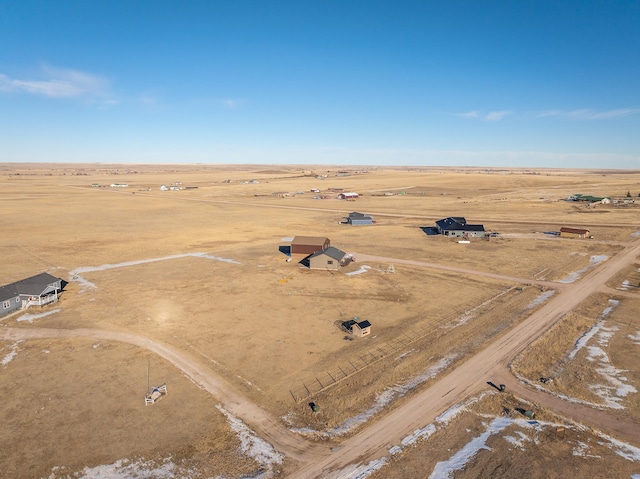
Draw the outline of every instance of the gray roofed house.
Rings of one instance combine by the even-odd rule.
[[[348,216],[344,218],[344,222],[353,226],[356,225],[369,225],[373,224],[373,220],[372,216],[365,214],[357,212],[351,212]]]
[[[485,233],[484,226],[479,224],[467,224],[465,217],[449,217],[436,221],[436,228],[440,234],[445,236],[460,237],[484,237]]]
[[[323,250],[318,251],[312,254],[306,259],[310,269],[338,270],[344,257],[347,253],[331,246]]]
[[[43,273],[0,287],[0,317],[18,309],[26,308],[32,305],[44,305],[58,300],[58,294],[62,289],[62,280],[47,273]]]

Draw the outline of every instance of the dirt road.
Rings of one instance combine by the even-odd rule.
[[[550,328],[556,322],[596,291],[611,277],[636,259],[640,252],[640,241],[636,240],[619,254],[599,265],[577,282],[568,284],[554,298],[524,321],[507,332],[485,348],[395,410],[345,442],[340,449],[319,461],[308,464],[289,477],[293,479],[339,477],[339,470],[350,464],[366,462],[386,455],[389,446],[400,444],[403,437],[428,424],[448,408],[487,387],[487,381],[506,381],[508,363],[521,351]],[[581,422],[605,431],[610,431],[631,442],[638,443],[640,436],[640,426],[629,423],[625,424],[612,420],[607,413],[593,411],[587,416],[580,415]],[[540,393],[519,386],[518,393],[525,397],[530,396],[538,401]],[[566,411],[571,407],[578,411],[574,404],[561,408]],[[556,399],[545,402],[550,405],[557,403]],[[580,409],[582,414],[586,414],[586,410]]]
[[[640,237],[617,255],[600,264],[575,283],[564,284],[527,280],[427,263],[357,254],[357,259],[437,268],[469,274],[477,274],[510,281],[542,284],[559,290],[558,294],[526,320],[508,331],[480,352],[437,380],[432,385],[333,450],[329,446],[312,443],[287,430],[277,419],[243,397],[234,387],[205,366],[187,355],[159,342],[127,333],[87,329],[64,330],[26,328],[3,328],[0,334],[4,340],[48,338],[82,337],[125,342],[147,349],[164,358],[219,400],[230,413],[244,421],[279,451],[305,465],[289,477],[296,478],[339,477],[340,470],[350,464],[369,461],[386,455],[389,446],[400,444],[402,438],[433,421],[444,410],[487,387],[486,381],[504,382],[519,395],[546,405],[582,422],[637,444],[640,434],[638,425],[612,419],[608,413],[574,405],[522,386],[508,372],[508,364],[516,355],[590,295],[601,289],[608,279],[633,262],[640,253]]]
[[[0,338],[7,340],[22,340],[48,338],[62,338],[79,337],[122,342],[132,344],[151,351],[169,362],[221,402],[225,409],[248,424],[262,438],[268,442],[278,451],[293,459],[307,461],[311,458],[323,456],[330,452],[329,447],[303,440],[283,426],[279,420],[249,401],[231,385],[208,368],[187,355],[159,342],[128,333],[91,329],[77,329],[71,330],[35,328],[3,328],[0,332]]]
[[[567,287],[567,284],[541,280],[513,277],[484,271],[472,270],[451,266],[435,263],[420,262],[418,261],[384,257],[352,252],[351,255],[359,263],[368,261],[389,264],[403,264],[440,270],[466,274],[486,277],[496,279],[503,281],[508,281],[525,284],[534,284],[553,289],[563,289]]]

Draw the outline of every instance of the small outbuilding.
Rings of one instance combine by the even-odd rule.
[[[330,246],[330,242],[329,238],[324,237],[302,236],[295,236],[291,242],[290,253],[291,255],[297,254],[310,255],[318,251],[325,250]]]
[[[344,223],[349,224],[353,226],[362,225],[369,225],[373,224],[373,220],[372,216],[365,214],[357,212],[351,212],[348,216],[344,218]]]
[[[590,238],[591,236],[589,229],[585,229],[566,227],[560,227],[560,236],[570,238]]]
[[[341,266],[342,262],[346,255],[346,253],[335,247],[329,246],[328,248],[317,251],[307,258],[310,270],[311,269],[338,270]]]
[[[352,319],[347,321],[342,322],[342,326],[344,330],[358,337],[362,337],[370,334],[372,324],[367,320],[359,320],[357,316]]]

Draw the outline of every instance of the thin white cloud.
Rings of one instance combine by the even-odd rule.
[[[591,109],[563,110],[548,110],[537,114],[537,118],[550,117],[554,117],[577,120],[603,120],[620,118],[640,113],[640,109],[636,108],[620,108],[609,110],[599,111]]]
[[[501,111],[492,111],[488,113],[484,118],[488,121],[499,121],[501,120],[508,115],[510,115],[512,112],[508,110],[503,110]]]
[[[501,120],[508,115],[512,114],[512,111],[508,110],[495,111],[491,111],[486,114],[481,113],[477,110],[470,111],[456,114],[457,117],[464,118],[476,119],[488,121],[497,121]]]
[[[221,101],[223,107],[230,109],[238,108],[240,106],[246,101],[243,99],[226,98]]]
[[[473,110],[468,112],[456,114],[456,116],[463,118],[478,118],[479,114],[477,110]]]
[[[72,69],[62,69],[49,66],[42,66],[42,73],[43,79],[22,79],[12,78],[4,74],[0,74],[0,92],[9,93],[22,93],[53,98],[100,98],[109,96],[110,92],[109,82],[105,79],[98,76]],[[113,103],[116,100],[110,99],[109,102]]]

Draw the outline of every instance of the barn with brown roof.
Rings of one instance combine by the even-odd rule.
[[[590,231],[587,229],[576,228],[566,227],[560,227],[560,236],[570,238],[590,238],[591,236]]]
[[[327,249],[330,245],[330,240],[325,237],[303,236],[295,236],[291,242],[290,254],[297,254],[310,255],[318,251]]]

